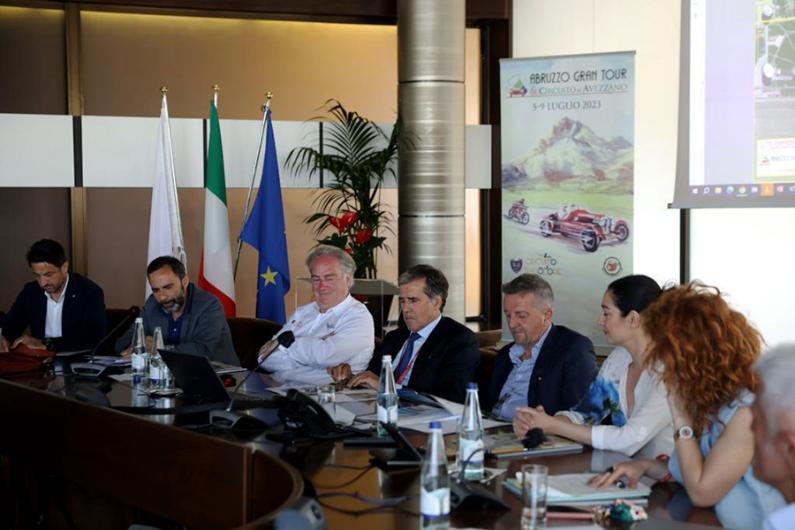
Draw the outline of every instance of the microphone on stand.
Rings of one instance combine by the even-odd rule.
[[[256,370],[256,368],[250,371],[234,389],[230,398],[228,405],[225,410],[212,410],[209,414],[210,423],[229,429],[240,428],[240,424],[249,423],[245,430],[255,430],[260,427],[256,422],[262,423],[258,419],[246,414],[240,414],[233,411],[235,402],[234,395],[240,388]],[[289,347],[294,343],[295,339],[294,333],[289,330],[277,336],[271,347],[262,355],[258,356],[258,364],[262,362],[263,360],[280,346]],[[267,427],[263,424],[262,428]]]
[[[485,448],[479,448],[468,456],[462,463],[457,478],[451,482],[451,505],[453,509],[468,510],[496,509],[503,510],[509,510],[508,506],[490,490],[479,484],[469,482],[464,479],[466,468],[473,457],[481,452],[486,452]],[[525,448],[530,449],[537,447],[544,441],[544,431],[540,428],[533,428],[519,441]],[[516,440],[491,447],[490,449],[507,446],[516,445]]]
[[[94,378],[98,378],[104,375],[112,367],[95,363],[95,356],[100,347],[110,338],[125,326],[129,326],[131,321],[135,319],[140,313],[140,308],[134,306],[129,309],[128,314],[108,333],[101,339],[91,351],[88,362],[72,363],[70,366],[73,373],[77,375]]]
[[[287,348],[293,344],[295,340],[294,334],[290,329],[279,335],[273,340],[268,342],[272,343],[270,347],[266,349],[264,353],[258,354],[257,361],[259,365],[266,360],[268,356],[274,352],[280,346]]]

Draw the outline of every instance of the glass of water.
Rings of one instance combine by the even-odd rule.
[[[527,530],[534,529],[545,526],[546,522],[547,496],[547,487],[548,467],[544,465],[530,464],[521,467],[523,508],[522,512],[521,523],[522,530]]]
[[[317,387],[317,394],[318,402],[328,413],[332,420],[336,421],[335,396],[335,388],[333,384],[329,384],[327,385],[322,385]]]

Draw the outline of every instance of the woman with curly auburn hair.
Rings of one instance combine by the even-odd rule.
[[[755,478],[751,468],[754,446],[751,424],[752,418],[750,408],[758,382],[752,367],[761,354],[763,339],[743,315],[730,307],[716,288],[694,282],[687,285],[668,288],[645,312],[643,326],[651,342],[646,358],[647,367],[658,366],[668,392],[668,403],[674,426],[675,449],[667,468],[674,479],[683,484],[694,506],[713,507],[723,526],[742,530],[760,528],[764,517],[785,503],[779,492]],[[594,479],[593,485],[599,486],[612,483],[622,475],[627,477],[633,487],[644,473],[658,479],[666,473],[665,465],[655,460],[638,460],[620,464]]]

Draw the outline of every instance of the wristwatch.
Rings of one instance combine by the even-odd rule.
[[[694,431],[692,427],[686,425],[679,428],[674,434],[674,440],[685,439],[690,439],[694,437]]]

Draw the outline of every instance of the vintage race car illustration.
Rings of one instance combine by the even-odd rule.
[[[549,237],[557,233],[565,237],[577,237],[586,251],[595,252],[603,241],[615,241],[624,242],[629,236],[630,230],[627,222],[623,220],[618,220],[606,215],[593,213],[576,205],[564,205],[558,212],[550,214],[541,220],[539,226],[541,232],[544,237]]]

